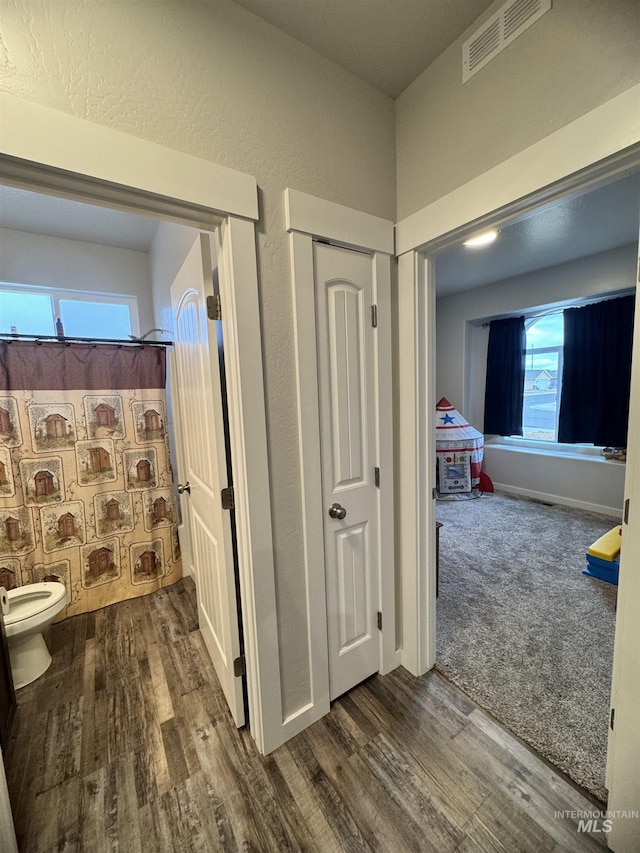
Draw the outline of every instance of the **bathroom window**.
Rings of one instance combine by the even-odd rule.
[[[0,285],[0,333],[6,334],[43,335],[56,335],[56,319],[61,319],[65,336],[84,337],[98,339],[126,339],[131,335],[139,335],[136,297],[124,295],[62,290],[7,284]]]

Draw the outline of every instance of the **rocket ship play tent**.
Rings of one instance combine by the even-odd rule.
[[[436,483],[437,499],[456,500],[478,497],[483,456],[483,434],[467,423],[446,398],[442,398],[436,405]]]

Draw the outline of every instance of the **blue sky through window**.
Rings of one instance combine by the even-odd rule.
[[[61,299],[60,304],[65,335],[83,337],[121,339],[127,339],[131,332],[131,321],[129,307],[123,304],[109,303],[102,303],[91,301],[67,300]]]
[[[14,331],[19,334],[36,335],[54,335],[54,327],[52,301],[48,294],[11,291],[0,290],[0,332],[7,333]]]
[[[563,313],[559,313],[541,317],[532,322],[528,327],[526,333],[526,350],[563,346]],[[535,364],[529,364],[533,356],[528,356],[526,366],[540,368],[557,369],[557,355],[553,353],[538,353],[535,357]]]
[[[563,313],[557,313],[543,316],[527,323],[526,338],[527,352],[525,366],[525,381],[523,407],[523,434],[525,438],[540,440],[555,441],[557,437],[558,392],[561,381],[561,359],[563,343]]]

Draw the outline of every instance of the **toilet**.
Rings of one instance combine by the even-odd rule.
[[[43,582],[25,585],[7,592],[9,606],[8,613],[4,613],[4,619],[14,686],[18,689],[27,685],[42,675],[48,668],[52,659],[46,645],[42,634],[69,601],[65,585],[58,582]]]

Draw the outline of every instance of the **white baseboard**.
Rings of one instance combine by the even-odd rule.
[[[557,495],[553,495],[509,485],[494,482],[494,488],[499,491],[522,496],[550,503],[569,506],[614,517],[621,520],[622,514],[622,508],[618,507],[610,507]]]

